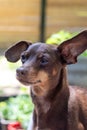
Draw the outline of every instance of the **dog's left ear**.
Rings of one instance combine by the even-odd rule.
[[[87,49],[87,30],[86,30],[82,32],[76,36],[71,39],[66,41],[59,45],[59,47],[57,49],[60,55],[62,62],[62,63],[69,64],[73,64],[77,62],[77,57],[83,52]]]
[[[13,62],[15,62],[19,60],[20,58],[21,53],[26,50],[29,46],[29,45],[33,44],[32,43],[25,41],[21,41],[12,46],[8,49],[7,49],[5,53],[5,57],[6,57],[8,61]]]

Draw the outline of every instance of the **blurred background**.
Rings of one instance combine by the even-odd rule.
[[[24,40],[24,39],[32,41],[37,41],[42,40],[41,37],[41,32],[43,28],[43,25],[41,24],[44,24],[44,28],[45,34],[44,32],[45,37],[44,40],[48,37],[53,33],[58,31],[62,29],[66,29],[71,31],[80,30],[85,28],[86,30],[87,24],[87,0],[82,0],[84,1],[78,0],[36,0],[0,0],[0,49],[6,48],[11,44],[19,40]]]
[[[16,80],[15,75],[15,71],[17,67],[21,65],[20,60],[17,64],[8,63],[4,57],[4,51],[11,45],[18,41],[22,40],[26,40],[34,42],[40,41],[45,42],[49,44],[55,44],[60,43],[64,40],[70,38],[79,32],[85,29],[87,29],[87,0],[36,0],[0,0],[0,102],[1,100],[0,109],[1,113],[0,115],[1,119],[5,118],[9,120],[16,120],[21,122],[25,124],[23,126],[26,130],[26,123],[25,119],[27,120],[32,110],[33,106],[31,102],[27,103],[30,107],[30,112],[28,107],[27,105],[25,109],[23,106],[28,94],[29,94],[29,88],[27,88],[22,85]],[[78,85],[87,87],[87,71],[86,73],[87,67],[87,62],[86,55],[87,57],[87,51],[84,55],[85,58],[81,58],[82,62],[80,61],[78,62],[82,64],[76,64],[76,68],[71,66],[70,65],[69,72],[69,81],[71,85]],[[24,109],[23,113],[17,116],[12,116],[14,117],[10,118],[8,102],[10,102],[14,104],[13,98],[7,102],[3,102],[10,97],[17,97],[17,102],[16,106],[20,101],[20,95],[26,96],[25,97],[21,97],[25,100],[20,104],[22,104],[21,109],[22,111]],[[15,113],[20,110],[20,106],[18,106],[16,110],[14,110],[12,105],[12,109],[13,109]],[[77,82],[74,82],[73,77],[75,78]],[[5,130],[5,128],[0,128],[0,130]],[[10,113],[11,115],[15,115],[16,114]],[[21,120],[21,115],[23,115],[22,119]],[[86,59],[84,61],[83,63],[83,59]],[[77,74],[78,72],[79,76],[75,74]],[[72,73],[73,75],[70,74]],[[26,114],[26,119],[25,117]]]

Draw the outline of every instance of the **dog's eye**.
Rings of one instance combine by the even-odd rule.
[[[27,61],[27,56],[25,55],[21,55],[21,59],[22,63],[25,63],[26,59]]]
[[[42,57],[40,61],[41,66],[42,65],[44,65],[48,64],[48,59],[46,57]]]

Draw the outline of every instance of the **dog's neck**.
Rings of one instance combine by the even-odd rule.
[[[33,102],[35,106],[36,111],[39,113],[47,113],[52,107],[53,105],[54,107],[59,105],[57,104],[60,104],[60,106],[62,105],[63,106],[66,101],[68,100],[69,94],[69,90],[67,80],[66,68],[64,68],[61,70],[60,77],[59,81],[57,85],[56,87],[55,85],[55,88],[49,92],[48,93],[46,96],[36,96],[33,92],[31,88],[31,95]],[[61,108],[62,108],[62,107],[59,107]],[[65,99],[65,102],[64,101]]]

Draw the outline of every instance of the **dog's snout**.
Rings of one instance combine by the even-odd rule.
[[[26,69],[25,71],[25,69],[21,67],[22,68],[18,68],[16,71],[17,75],[24,76],[26,75],[27,71]]]

